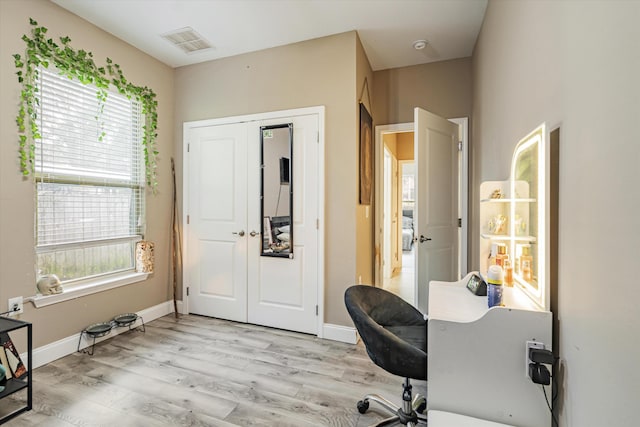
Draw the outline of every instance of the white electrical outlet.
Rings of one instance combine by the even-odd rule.
[[[530,350],[531,349],[545,349],[545,347],[544,343],[533,341],[526,341],[525,352],[525,376],[526,378],[530,378],[529,371],[529,364],[533,362],[532,361],[529,356]]]
[[[23,313],[23,297],[21,296],[19,297],[9,298],[8,301],[8,311],[10,311],[9,315],[12,316]]]

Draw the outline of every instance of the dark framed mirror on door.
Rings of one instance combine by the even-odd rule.
[[[262,226],[262,234],[261,256],[293,258],[293,198],[294,194],[293,185],[293,124],[289,123],[260,127],[261,153],[261,189],[260,198]]]

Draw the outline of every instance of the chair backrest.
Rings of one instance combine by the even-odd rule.
[[[405,377],[426,380],[426,365],[427,361],[426,346],[426,322],[421,312],[396,295],[382,289],[363,285],[356,285],[347,289],[345,293],[345,305],[364,344],[368,354],[374,363],[391,373]]]

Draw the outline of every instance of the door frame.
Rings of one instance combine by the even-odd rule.
[[[469,165],[468,134],[468,117],[447,119],[459,125],[461,130],[462,156],[459,174],[460,178],[459,185],[460,214],[462,219],[460,252],[459,261],[459,271],[462,277],[468,272],[468,172]],[[375,126],[375,145],[374,152],[375,166],[375,200],[382,201],[383,197],[382,178],[384,149],[383,138],[385,134],[414,131],[414,122]],[[380,228],[383,216],[382,203],[375,203],[375,230],[374,235],[375,255],[374,264],[375,275],[374,280],[375,286],[381,287],[383,282],[382,271],[382,254],[383,234]]]
[[[324,225],[325,209],[325,106],[320,106],[276,111],[184,122],[183,127],[183,169],[182,176],[183,180],[182,191],[182,238],[183,266],[190,263],[187,243],[188,223],[188,215],[187,208],[189,204],[188,196],[189,192],[189,174],[184,172],[189,168],[189,143],[188,136],[191,129],[203,127],[277,119],[298,116],[317,115],[318,119],[318,201],[318,219],[317,223],[318,237],[318,264],[317,303],[318,307],[317,320],[317,336],[323,339],[324,313],[324,296],[325,292],[324,277],[325,273],[324,252],[325,229]],[[189,302],[188,295],[189,279],[187,275],[188,269],[182,268],[182,301],[178,311],[183,314],[189,314]]]
[[[381,245],[382,257],[382,264],[383,278],[390,278],[392,273],[391,258],[391,249],[390,244],[383,240]],[[383,211],[383,220],[382,229],[391,232],[391,225],[392,223],[390,215],[391,211],[391,202],[385,199],[384,198]],[[391,192],[391,182],[392,180],[391,171],[383,167],[384,175],[382,178],[382,186],[384,195],[390,196]],[[383,165],[388,163],[389,169],[392,169],[391,154],[387,148],[383,146]]]

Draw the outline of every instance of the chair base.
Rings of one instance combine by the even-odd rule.
[[[413,427],[417,426],[418,421],[422,421],[426,423],[427,419],[426,415],[421,414],[426,408],[426,398],[418,393],[412,400],[411,393],[411,386],[407,378],[403,385],[403,407],[399,407],[387,399],[377,394],[366,394],[363,399],[357,403],[357,409],[362,415],[368,410],[370,401],[376,402],[386,410],[394,415],[375,424],[369,427],[377,427],[386,426],[398,422],[409,427]]]

